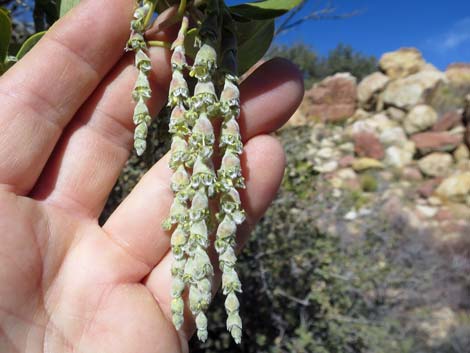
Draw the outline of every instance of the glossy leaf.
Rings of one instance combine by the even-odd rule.
[[[2,8],[0,8],[0,63],[3,63],[8,54],[8,50],[10,41],[11,33],[11,21],[8,12]]]
[[[23,44],[19,50],[16,56],[18,60],[22,58],[26,53],[30,51],[43,36],[46,32],[47,31],[42,31],[44,32],[39,32],[29,37]]]
[[[63,17],[66,13],[80,2],[80,0],[61,0],[60,7],[60,14],[59,12],[60,17]]]
[[[265,1],[260,1],[242,4],[230,7],[230,11],[235,18],[239,17],[243,18],[263,20],[261,19],[272,19],[281,16],[286,13],[290,10],[300,5],[303,0],[263,0]]]
[[[273,38],[275,26],[274,25],[274,20],[254,20],[247,22],[237,22],[237,29],[238,55],[239,75],[243,74],[261,59],[265,54],[269,48]]]

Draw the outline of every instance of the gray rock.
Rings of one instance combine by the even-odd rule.
[[[383,90],[386,85],[390,80],[390,78],[380,72],[376,72],[365,77],[359,84],[357,88],[358,98],[359,104],[367,109],[373,109],[376,103],[376,95]]]
[[[422,158],[418,162],[418,166],[422,172],[426,175],[434,177],[443,176],[447,175],[451,169],[452,163],[453,165],[453,160],[452,156],[446,153],[440,152],[434,152]]]
[[[421,70],[425,66],[425,62],[422,57],[421,53],[415,48],[401,48],[399,50],[383,54],[379,62],[380,69],[386,73],[389,77],[393,79],[405,77],[415,73]]]
[[[426,95],[429,92],[435,89],[440,82],[446,82],[446,77],[443,72],[427,70],[429,71],[422,71],[410,76],[393,81],[388,84],[383,94],[384,104],[407,110],[411,109],[414,106],[421,103],[425,103]]]
[[[400,109],[394,107],[390,107],[386,109],[386,113],[389,118],[394,121],[398,122],[402,122],[405,116],[406,116],[406,112]]]
[[[397,127],[393,127],[385,130],[381,133],[379,138],[382,144],[386,146],[404,146],[407,141],[408,141],[405,133],[402,127],[398,126]]]
[[[385,151],[385,159],[384,161],[386,165],[391,167],[400,169],[410,164],[413,160],[413,156],[415,152],[415,147],[413,142],[407,141],[402,147],[394,146],[389,146]]]
[[[423,105],[418,105],[412,108],[405,118],[403,124],[405,130],[408,134],[412,134],[426,130],[434,125],[434,123],[438,120],[438,116],[434,109],[427,105],[421,104]]]

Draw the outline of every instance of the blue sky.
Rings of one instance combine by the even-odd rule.
[[[291,44],[297,42],[305,42],[321,54],[326,54],[340,42],[348,44],[365,54],[374,55],[378,57],[385,52],[394,50],[404,46],[413,46],[420,50],[427,61],[442,69],[452,62],[470,62],[470,0],[448,0],[444,1],[430,0],[388,0],[332,0],[337,9],[337,13],[346,13],[356,10],[363,10],[360,15],[348,19],[334,20],[310,21],[291,31],[276,38],[276,42],[284,44]],[[305,15],[328,1],[310,0],[307,6],[300,15]]]

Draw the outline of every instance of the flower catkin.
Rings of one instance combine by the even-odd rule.
[[[225,83],[220,99],[220,109],[223,119],[220,140],[220,147],[223,154],[221,165],[217,172],[218,186],[220,197],[219,212],[217,216],[220,222],[216,233],[215,248],[219,256],[219,265],[222,272],[222,286],[223,294],[226,295],[225,308],[228,316],[226,323],[227,328],[237,344],[241,342],[242,324],[239,314],[239,303],[236,293],[241,291],[241,284],[235,269],[236,259],[235,250],[237,225],[241,224],[245,218],[237,188],[245,188],[240,161],[243,147],[237,120],[240,112],[239,92],[236,77],[228,74],[225,77]]]
[[[173,54],[171,60],[172,72],[172,79],[169,92],[168,103],[172,110],[170,117],[169,130],[172,136],[170,167],[173,171],[170,186],[175,196],[170,211],[170,216],[164,223],[164,228],[169,229],[175,227],[171,237],[171,246],[173,257],[173,261],[171,270],[172,274],[171,304],[172,320],[175,327],[179,329],[184,321],[184,301],[182,297],[186,286],[187,279],[185,275],[187,264],[187,254],[190,226],[188,202],[191,197],[190,182],[190,174],[186,167],[189,156],[189,146],[187,140],[191,125],[187,118],[187,111],[185,105],[189,96],[189,90],[184,75],[186,64],[184,41],[188,23],[188,19],[184,16],[177,39],[173,44]]]
[[[148,132],[148,128],[151,122],[151,117],[146,102],[151,96],[151,90],[148,78],[149,73],[151,70],[151,62],[146,52],[147,46],[143,34],[146,28],[146,20],[152,8],[151,2],[147,0],[139,1],[131,22],[131,35],[127,45],[126,50],[135,52],[135,66],[138,71],[137,79],[132,92],[132,96],[136,104],[133,116],[133,121],[135,125],[134,136],[134,145],[137,155],[142,155],[146,148],[146,140]]]
[[[209,237],[211,230],[211,214],[209,206],[209,197],[214,196],[216,183],[216,175],[212,161],[215,139],[214,129],[210,119],[212,113],[211,108],[215,106],[217,99],[214,86],[211,80],[216,66],[216,53],[210,43],[204,43],[199,50],[189,74],[197,79],[193,95],[189,101],[189,115],[196,117],[189,139],[189,155],[188,164],[192,166],[191,189],[193,194],[189,214],[190,229],[187,250],[188,257],[185,269],[185,276],[189,289],[189,307],[195,319],[198,337],[201,341],[205,341],[208,335],[207,328],[207,318],[205,313],[211,301],[212,291],[213,266],[208,255],[208,248],[210,244]]]
[[[189,308],[195,320],[198,338],[204,342],[208,337],[206,312],[211,301],[214,271],[208,252],[211,234],[215,235],[215,249],[219,258],[219,266],[222,273],[222,290],[226,296],[227,328],[236,342],[240,344],[242,333],[242,323],[239,314],[239,304],[237,293],[241,292],[241,284],[235,269],[237,259],[235,252],[237,227],[246,219],[242,208],[238,189],[245,187],[240,160],[243,148],[238,121],[240,110],[239,91],[233,63],[236,53],[233,40],[225,43],[221,62],[224,70],[218,69],[217,50],[219,20],[217,2],[213,1],[207,12],[208,16],[199,29],[198,50],[191,68],[187,65],[184,45],[189,19],[184,15],[178,36],[172,47],[171,65],[172,69],[172,78],[169,89],[168,104],[171,109],[169,128],[172,138],[169,166],[173,170],[171,185],[174,197],[169,216],[163,223],[165,229],[172,230],[171,241],[173,260],[171,271],[172,275],[171,304],[172,320],[176,328],[180,329],[184,321],[184,294],[187,289]],[[143,114],[146,96],[150,91],[136,85],[136,91],[142,92],[135,95],[137,103],[136,110],[139,116]],[[222,73],[223,83],[219,99],[214,83],[215,74]],[[220,166],[216,172],[212,160],[216,143],[221,156]],[[191,95],[185,76],[186,69],[195,82],[194,90]],[[213,125],[214,121],[221,121],[220,135],[217,142]],[[210,205],[218,207],[218,213],[214,216]],[[229,32],[229,38],[233,39],[233,33]],[[138,37],[135,42],[140,46]]]

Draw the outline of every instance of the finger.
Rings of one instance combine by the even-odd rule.
[[[162,230],[161,223],[168,215],[168,211],[174,197],[169,187],[171,174],[172,173],[168,166],[168,155],[154,166],[142,179],[133,191],[123,202],[111,216],[103,227],[107,233],[120,244],[125,244],[132,256],[137,257],[151,268],[157,264],[169,248],[169,238],[167,233]],[[267,63],[253,74],[255,78],[247,81],[242,90],[246,88],[248,92],[252,92],[251,85],[255,85],[259,91],[257,96],[248,97],[242,105],[243,112],[241,116],[246,140],[261,133],[269,133],[286,122],[299,104],[303,94],[302,78],[297,69],[291,64],[284,60],[274,60]],[[270,102],[269,109],[266,109],[266,102]],[[264,86],[257,83],[264,82]]]
[[[237,243],[241,245],[246,242],[249,232],[264,213],[274,198],[281,182],[284,170],[285,162],[284,152],[281,145],[275,138],[265,135],[261,135],[248,141],[245,154],[244,167],[247,172],[247,188],[240,192],[243,205],[247,213],[247,222],[243,224],[238,233]],[[163,259],[155,268],[146,279],[146,284],[156,299],[164,315],[171,321],[171,311],[170,307],[171,297],[171,265],[173,257],[171,253],[167,252]],[[194,330],[194,322],[189,312],[187,312],[182,330],[185,337],[190,338]],[[213,293],[215,293],[220,283],[220,273],[218,273],[213,280]],[[215,269],[218,267],[215,260],[213,264]]]
[[[129,155],[129,151],[133,143],[134,125],[132,119],[134,104],[131,93],[138,73],[133,65],[133,57],[129,55],[121,61],[99,86],[95,92],[80,110],[65,131],[33,191],[32,196],[52,204],[56,204],[91,217],[98,217]],[[151,48],[150,55],[154,69],[149,78],[153,94],[148,104],[153,117],[160,109],[166,100],[168,84],[171,76],[168,50],[161,48]]]
[[[132,1],[124,0],[103,0],[99,1],[83,1],[63,19],[59,20],[27,55],[2,76],[0,83],[0,104],[2,111],[0,118],[0,182],[19,194],[26,194],[33,186],[61,134],[62,130],[105,75],[121,56],[126,40],[129,35],[129,23],[132,13]]]
[[[41,178],[38,191],[33,194],[37,197],[59,205],[74,208],[92,217],[96,217],[100,214],[109,193],[114,185],[127,158],[127,151],[131,148],[133,125],[131,118],[134,104],[130,98],[130,92],[136,74],[132,68],[118,70],[117,74],[113,74],[100,87],[96,93],[79,113],[72,126],[68,127],[64,136]],[[293,85],[292,78],[298,72],[292,66],[284,61],[274,60],[259,70],[253,80],[249,80],[242,89],[247,87],[248,95],[243,105],[242,120],[247,120],[246,115],[255,116],[257,123],[243,125],[247,135],[249,130],[254,135],[264,130],[269,132],[283,122],[285,118],[271,119],[258,107],[271,97],[279,101],[278,94],[288,95]],[[165,99],[170,73],[167,53],[164,49],[154,48],[153,65],[157,71],[152,77],[155,98],[152,104],[156,112],[160,109]],[[282,117],[289,116],[292,112],[291,103],[297,98],[294,93],[291,100],[284,98],[285,106],[280,103],[273,104],[273,109]],[[261,92],[258,103],[255,97],[250,95],[254,88]],[[269,79],[275,70],[277,74],[275,79]],[[259,86],[258,81],[265,83]]]

